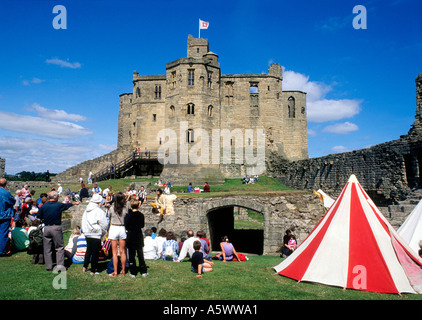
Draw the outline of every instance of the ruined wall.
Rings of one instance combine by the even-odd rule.
[[[125,147],[121,147],[109,153],[97,158],[90,160],[85,161],[66,170],[62,172],[51,178],[52,183],[79,183],[79,179],[81,176],[86,184],[90,170],[94,175],[101,170],[107,168],[113,163],[117,163],[132,154],[133,151],[131,147],[127,146]]]
[[[284,233],[286,229],[292,229],[297,238],[299,243],[304,240],[316,224],[322,217],[325,211],[318,197],[309,193],[293,192],[282,195],[263,197],[240,196],[236,197],[190,198],[179,198],[174,201],[174,215],[166,215],[162,223],[157,224],[159,218],[156,214],[152,213],[150,204],[154,199],[150,198],[142,205],[141,210],[145,215],[145,228],[157,227],[157,229],[163,228],[169,231],[173,231],[178,239],[185,237],[188,230],[196,231],[201,230],[206,231],[208,237],[210,237],[209,221],[209,213],[219,209],[237,206],[250,209],[260,213],[264,216],[263,247],[264,254],[273,254],[280,249]],[[80,226],[82,216],[86,206],[82,205],[73,207],[68,211],[72,216],[72,220],[71,227]],[[211,250],[219,251],[218,247]],[[233,234],[228,234],[229,237]]]
[[[408,197],[413,189],[422,188],[422,126],[421,122],[422,94],[422,73],[416,79],[416,100],[417,104],[416,119],[409,133],[396,140],[384,143],[365,149],[345,153],[329,155],[322,157],[299,161],[291,162],[286,161],[274,154],[268,156],[268,173],[278,179],[282,183],[293,188],[301,190],[314,190],[321,189],[334,197],[338,195],[346,183],[351,174],[355,174],[360,183],[378,206],[387,206]]]
[[[3,158],[0,158],[0,178],[4,177],[5,173],[5,161],[7,161]]]

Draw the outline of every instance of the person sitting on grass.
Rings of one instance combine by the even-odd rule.
[[[210,261],[204,260],[203,253],[200,251],[201,247],[201,243],[199,240],[195,240],[193,244],[193,247],[195,251],[192,256],[191,259],[191,270],[192,272],[197,273],[196,277],[202,277],[202,273],[209,272],[213,271],[212,267],[214,263]]]
[[[179,250],[179,246],[176,240],[176,238],[173,232],[170,231],[166,233],[166,241],[163,243],[161,247],[162,251],[162,259],[168,261],[174,261],[178,259]]]
[[[25,224],[23,219],[20,219],[16,221],[15,226],[12,230],[11,233],[11,243],[12,251],[18,252],[27,250],[27,249],[29,245],[29,237],[27,232],[24,227]]]
[[[234,247],[229,241],[228,237],[223,235],[221,244],[220,245],[222,252],[216,255],[215,258],[216,258],[223,261],[223,262],[232,261],[235,256],[240,263],[242,261],[239,256]]]

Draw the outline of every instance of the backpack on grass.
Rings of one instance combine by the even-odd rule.
[[[43,226],[40,226],[36,228],[38,229],[32,230],[29,234],[29,240],[30,242],[27,251],[28,254],[35,254],[42,253],[43,251]]]

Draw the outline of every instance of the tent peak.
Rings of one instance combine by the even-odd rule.
[[[353,174],[352,174],[349,179],[348,182],[351,183],[359,183],[355,175]]]

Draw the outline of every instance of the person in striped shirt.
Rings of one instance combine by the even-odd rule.
[[[72,262],[76,264],[83,264],[84,262],[87,245],[85,236],[82,234],[78,237],[77,244],[77,249],[75,253],[72,258]],[[83,270],[84,272],[87,270]]]

